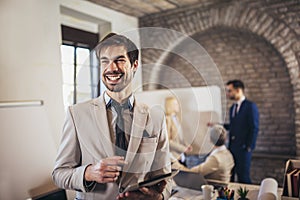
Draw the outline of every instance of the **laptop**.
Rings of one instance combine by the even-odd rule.
[[[202,190],[201,187],[203,185],[207,184],[207,182],[202,174],[198,173],[182,171],[178,171],[180,172],[175,176],[174,175],[173,179],[178,186],[187,188],[197,190]]]

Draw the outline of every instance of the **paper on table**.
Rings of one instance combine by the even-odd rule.
[[[258,200],[277,200],[277,194],[278,184],[276,180],[272,178],[267,178],[263,180],[261,184],[258,196]]]

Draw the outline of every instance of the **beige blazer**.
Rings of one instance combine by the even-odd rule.
[[[185,152],[187,146],[186,146],[183,144],[181,144],[178,131],[179,131],[172,119],[172,117],[171,115],[167,115],[166,118],[167,127],[169,142],[170,147],[170,151],[174,158],[178,159],[180,158],[180,154]]]
[[[190,169],[190,171],[200,173],[204,175],[206,179],[212,179],[221,181],[225,182],[229,182],[230,180],[231,175],[231,171],[234,166],[234,162],[233,157],[229,150],[225,149],[216,152],[206,158],[205,162],[201,164]]]
[[[87,191],[84,185],[84,172],[87,166],[98,162],[102,159],[107,157],[114,156],[114,147],[111,141],[107,117],[106,107],[103,95],[98,98],[69,107],[66,118],[61,143],[52,176],[57,186],[67,189],[76,190],[76,199],[115,199],[118,194],[118,183],[96,184],[91,191]],[[128,150],[125,161],[129,164],[123,167],[123,172],[120,181],[122,188],[130,184],[158,174],[167,173],[171,172],[169,152],[169,145],[164,114],[162,111],[150,109],[146,106],[135,101],[132,126]],[[169,180],[163,194],[166,200],[169,196],[171,191],[171,180]]]

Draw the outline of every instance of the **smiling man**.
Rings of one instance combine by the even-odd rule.
[[[127,186],[153,177],[171,172],[168,141],[164,113],[158,110],[149,109],[147,105],[137,102],[132,93],[132,81],[138,66],[138,56],[139,52],[135,44],[124,36],[111,33],[104,38],[95,49],[100,62],[102,81],[107,89],[100,97],[86,102],[77,104],[69,107],[65,124],[61,143],[52,176],[56,184],[62,188],[76,190],[76,199],[158,199],[168,199],[171,189],[171,184],[170,180],[148,187],[143,187],[138,190],[122,193]]]
[[[127,95],[131,94],[131,82],[136,71],[138,66],[138,60],[135,58],[129,59],[127,53],[126,47],[122,46],[108,46],[101,50],[100,60],[101,68],[103,71],[102,76],[102,80],[111,95],[116,94],[123,94]],[[127,90],[120,92],[125,89],[127,86]]]

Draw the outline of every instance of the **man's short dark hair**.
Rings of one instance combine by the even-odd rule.
[[[241,80],[231,80],[227,82],[226,85],[231,85],[232,83],[233,87],[233,88],[238,89],[239,88],[243,90],[244,92],[244,87],[245,89],[244,84]]]
[[[126,48],[127,54],[132,65],[136,60],[138,60],[139,51],[135,44],[129,39],[126,37],[122,35],[119,35],[115,33],[110,33],[104,37],[95,48],[96,54],[99,60],[100,58],[100,53],[103,48],[110,46],[123,46]]]

